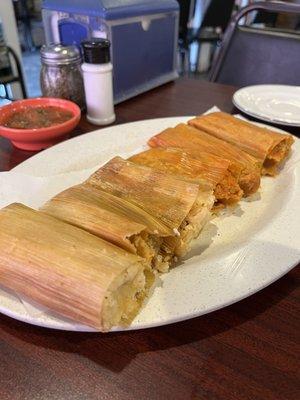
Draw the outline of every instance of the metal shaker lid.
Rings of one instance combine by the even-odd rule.
[[[59,44],[51,44],[49,45],[43,45],[40,50],[41,54],[42,61],[47,64],[56,65],[63,65],[70,64],[75,62],[79,62],[81,59],[81,55],[78,47],[74,45],[66,46]]]

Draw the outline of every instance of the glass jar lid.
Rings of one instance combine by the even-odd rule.
[[[81,61],[81,55],[79,50],[76,45],[65,46],[58,44],[51,44],[49,45],[43,45],[41,48],[41,57],[43,62],[47,64],[56,65],[65,65],[75,63]]]

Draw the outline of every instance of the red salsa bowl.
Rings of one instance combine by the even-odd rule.
[[[56,98],[35,98],[33,99],[26,99],[13,102],[0,108],[0,135],[9,139],[15,147],[25,150],[36,151],[47,148],[66,138],[71,131],[76,127],[79,122],[81,114],[80,108],[74,103],[67,100]]]

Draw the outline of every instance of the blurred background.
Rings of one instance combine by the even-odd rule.
[[[39,81],[40,67],[40,56],[39,49],[45,42],[45,32],[42,15],[43,0],[0,0],[0,97],[22,97],[20,86],[16,84],[18,72],[14,57],[19,61],[19,68],[24,77],[24,89],[28,97],[35,97],[41,94]],[[180,12],[178,49],[177,58],[177,67],[180,75],[188,75],[197,79],[208,79],[213,59],[222,43],[223,36],[231,17],[243,7],[256,1],[242,0],[179,0]],[[254,27],[258,29],[275,28],[287,31],[299,32],[300,28],[299,16],[284,14],[259,12],[255,11],[247,15],[239,24]],[[13,50],[15,54],[8,54],[6,50],[8,44]],[[300,3],[300,0],[290,0],[289,3]]]

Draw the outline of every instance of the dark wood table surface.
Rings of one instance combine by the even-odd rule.
[[[54,400],[158,399],[186,399],[251,400],[262,399],[295,400],[300,398],[300,343],[299,339],[300,325],[299,315],[300,311],[299,268],[296,268],[278,281],[260,292],[236,304],[210,314],[191,320],[167,326],[132,332],[101,334],[62,332],[31,326],[0,314],[0,400]],[[182,79],[139,96],[116,107],[117,123],[158,117],[200,114],[215,104],[228,113],[235,111],[230,100],[236,88],[196,80]],[[34,154],[14,149],[6,139],[0,138],[0,170],[8,170]],[[74,135],[82,134],[97,128],[87,123],[84,117]]]

